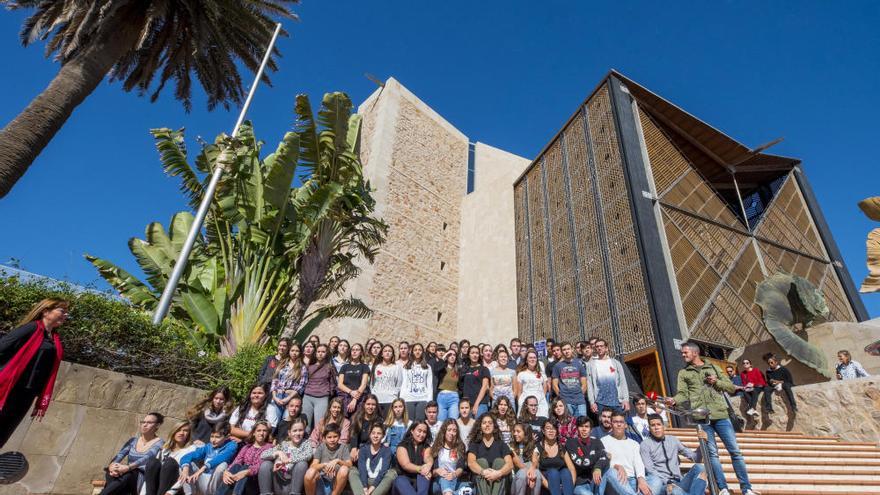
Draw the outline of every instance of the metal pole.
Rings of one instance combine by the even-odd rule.
[[[213,173],[185,242],[161,297],[153,318],[153,325],[160,324],[168,312],[174,293],[185,268],[196,239],[201,229],[223,171],[223,166],[218,164]],[[269,60],[276,41],[281,29],[281,24],[277,23],[273,34],[265,54],[232,132],[232,137],[236,137],[243,122],[263,73]]]
[[[719,491],[712,460],[710,456],[708,446],[702,437],[703,433],[709,434],[702,427],[702,425],[696,420],[695,425],[698,437],[698,444],[705,470],[710,495],[717,495]]]

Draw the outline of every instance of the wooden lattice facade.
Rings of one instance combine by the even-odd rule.
[[[518,317],[519,336],[528,341],[547,337],[574,342],[590,336],[604,336],[619,355],[641,359],[655,351],[667,383],[679,360],[674,350],[682,339],[691,338],[724,350],[768,340],[754,296],[758,282],[779,270],[805,277],[823,291],[835,321],[858,321],[867,316],[797,160],[752,151],[619,74],[611,72],[515,184]]]

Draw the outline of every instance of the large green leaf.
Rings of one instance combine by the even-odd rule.
[[[182,129],[176,131],[166,128],[161,128],[150,130],[156,142],[156,147],[159,152],[163,168],[168,175],[181,178],[180,190],[187,196],[191,208],[196,209],[204,193],[204,188],[201,181],[194,171],[187,162],[185,144]]]
[[[106,260],[102,259],[86,254],[85,258],[98,269],[99,274],[126,299],[136,306],[149,310],[152,310],[158,302],[158,298],[153,294],[148,287],[126,271]]]
[[[180,300],[183,307],[191,318],[193,322],[200,326],[206,333],[216,335],[220,334],[220,318],[216,311],[214,306],[205,294],[199,293],[184,292],[180,294]]]

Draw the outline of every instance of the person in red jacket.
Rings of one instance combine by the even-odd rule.
[[[744,394],[748,404],[747,414],[757,417],[760,415],[755,408],[757,404],[759,394],[763,391],[763,401],[765,409],[769,412],[772,408],[771,402],[772,396],[772,390],[768,390],[768,385],[762,372],[758,369],[754,367],[749,359],[742,359],[742,365],[741,380]]]

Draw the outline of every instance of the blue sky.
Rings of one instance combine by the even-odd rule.
[[[272,88],[260,87],[250,114],[259,136],[272,146],[293,123],[293,95],[305,92],[317,100],[325,91],[342,90],[359,103],[376,88],[363,74],[396,78],[472,139],[533,158],[609,68],[616,69],[750,146],[785,136],[772,152],[801,158],[856,284],[866,274],[864,238],[873,225],[855,207],[859,199],[880,194],[875,113],[880,107],[880,2],[856,2],[651,2],[323,2],[306,0],[296,9],[302,21],[286,25],[292,36],[279,42],[283,57]],[[0,263],[16,257],[27,270],[80,283],[106,287],[82,256],[86,252],[113,260],[134,273],[138,270],[125,244],[151,221],[166,222],[185,205],[174,180],[163,176],[148,130],[153,127],[186,127],[189,141],[230,131],[237,112],[207,112],[202,96],[195,96],[192,114],[186,114],[167,90],[156,104],[105,82],[82,104],[11,194],[0,202]],[[0,51],[5,54],[0,73],[0,126],[13,118],[53,78],[58,66],[42,57],[43,45],[21,48],[17,35],[24,13],[0,11]],[[863,297],[871,315],[880,317],[880,294]]]

